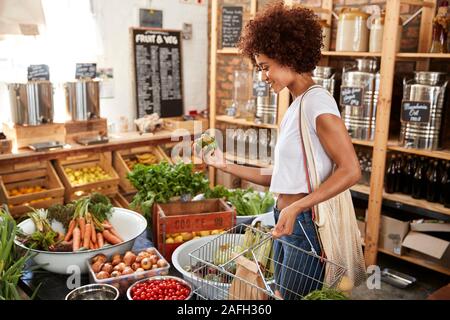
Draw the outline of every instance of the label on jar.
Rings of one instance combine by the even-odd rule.
[[[405,122],[428,123],[430,119],[430,111],[431,103],[424,101],[402,101],[401,110],[402,110],[401,115],[401,120]]]
[[[96,63],[77,63],[76,66],[76,71],[75,78],[78,79],[83,79],[89,78],[87,79],[92,79],[96,77]]]
[[[268,85],[264,82],[260,81],[258,81],[253,83],[253,95],[256,97],[264,97],[268,96]]]
[[[340,104],[343,105],[362,107],[363,103],[362,104],[363,98],[363,88],[361,87],[347,87],[343,86],[342,88],[341,86],[341,97]]]

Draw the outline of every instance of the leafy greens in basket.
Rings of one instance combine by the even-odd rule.
[[[229,190],[222,186],[219,185],[209,190],[205,193],[205,198],[224,198],[232,204],[236,209],[238,216],[247,216],[256,215],[268,212],[275,204],[275,200],[273,196],[270,192],[266,192],[263,196],[258,192],[250,188],[246,190],[241,189]]]

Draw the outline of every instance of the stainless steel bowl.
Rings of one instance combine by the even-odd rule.
[[[189,295],[188,296],[185,300],[189,300],[192,298],[194,289],[190,283],[181,278],[172,276],[154,276],[136,282],[128,288],[127,292],[127,296],[128,300],[133,300],[131,295],[131,291],[133,287],[140,283],[148,281],[161,280],[165,280],[170,279],[175,280],[188,287],[190,291]]]
[[[65,300],[117,300],[119,296],[119,292],[118,289],[111,285],[105,284],[90,284],[83,286],[79,287],[71,291],[65,298]]]

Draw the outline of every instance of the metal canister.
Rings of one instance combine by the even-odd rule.
[[[53,122],[54,111],[53,100],[53,87],[50,81],[31,81],[27,83],[14,83],[8,85],[10,99],[12,118],[13,123],[21,125],[39,125]]]
[[[314,69],[312,78],[317,84],[322,86],[323,87],[331,93],[331,95],[334,95],[335,83],[335,69],[331,67],[318,66]]]
[[[77,80],[79,81],[65,83],[66,108],[67,113],[71,116],[71,121],[82,121],[100,117],[99,82],[94,80]]]
[[[423,149],[437,149],[439,142],[439,137],[443,111],[445,94],[447,83],[446,78],[446,74],[441,72],[427,72],[422,71],[414,73],[414,79],[404,79],[404,87],[402,105],[400,140],[401,146]]]
[[[253,93],[256,100],[256,116],[257,120],[263,123],[272,124],[277,124],[277,95],[263,79],[262,71],[258,71],[254,76],[253,87]]]
[[[376,107],[378,99],[380,76],[378,70],[377,61],[373,59],[356,59],[356,63],[352,66],[348,67],[344,67],[340,95],[340,104],[343,119],[351,137],[356,139],[365,140],[373,140],[375,131],[376,113]]]

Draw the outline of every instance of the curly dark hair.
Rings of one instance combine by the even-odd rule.
[[[289,67],[299,73],[311,72],[315,68],[321,57],[322,39],[322,31],[318,16],[311,10],[305,8],[297,7],[289,8],[283,4],[283,1],[277,1],[269,5],[252,20],[247,23],[241,35],[238,46],[244,56],[249,57],[255,65],[255,55],[259,54],[263,54],[283,65]]]

